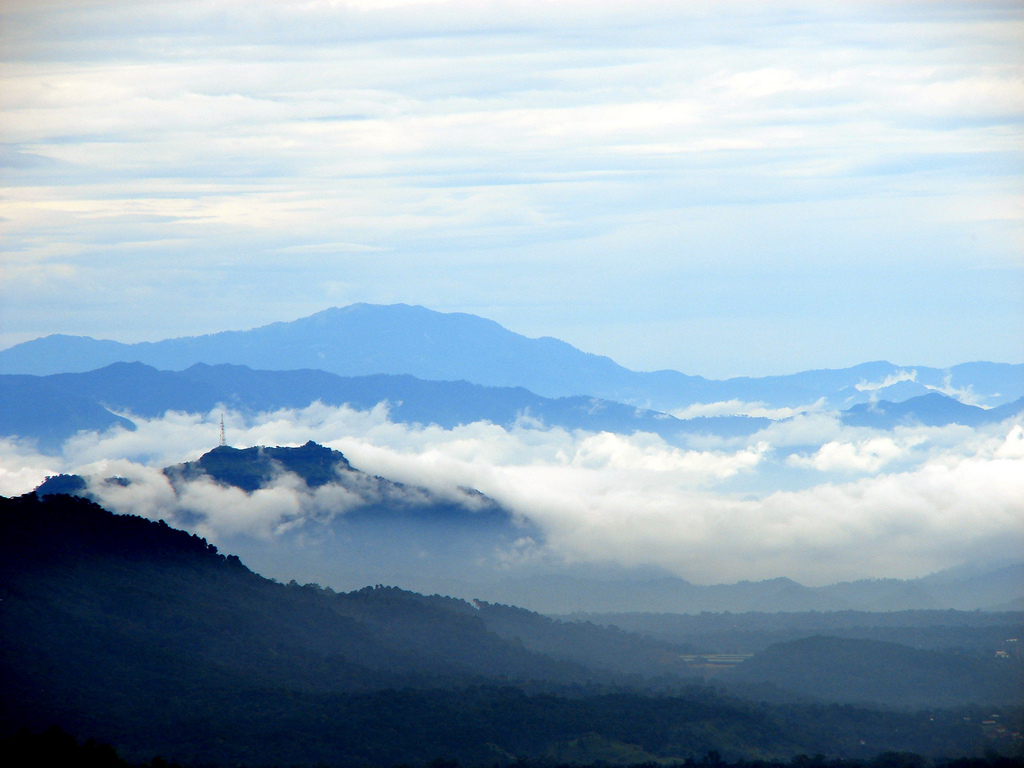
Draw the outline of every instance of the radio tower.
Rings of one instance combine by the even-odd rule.
[[[222,447],[226,445],[225,429],[224,424],[224,418],[222,413],[220,424],[220,432],[219,445]]]

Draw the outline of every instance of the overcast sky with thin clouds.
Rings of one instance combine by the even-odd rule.
[[[214,0],[60,2],[9,0],[0,5],[0,249],[0,347],[55,332],[133,341],[251,327],[355,302],[402,302],[483,315],[529,336],[552,335],[636,369],[673,368],[706,376],[760,375],[886,359],[899,364],[944,366],[971,360],[1024,361],[1024,8],[1018,2],[370,2],[239,3]]]

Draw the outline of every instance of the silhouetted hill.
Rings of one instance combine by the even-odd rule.
[[[426,380],[464,381],[500,387],[522,387],[546,397],[585,395],[668,411],[692,404],[735,400],[782,406],[807,405],[825,397],[836,409],[875,399],[905,399],[934,390],[970,392],[988,405],[998,405],[1024,396],[1024,366],[984,362],[963,364],[944,370],[920,366],[903,367],[884,362],[867,363],[846,369],[808,371],[792,375],[716,381],[668,370],[644,373],[631,371],[602,356],[586,353],[552,337],[533,339],[511,332],[493,321],[467,314],[435,312],[419,306],[357,304],[328,310],[291,322],[281,322],[246,331],[233,331],[130,345],[81,337],[52,336],[20,344],[0,352],[0,372],[42,375],[92,370],[116,362],[139,361],[162,369],[181,370],[198,363],[229,363],[270,370],[320,369],[344,376],[407,374]]]
[[[586,622],[563,622],[519,607],[476,601],[479,615],[489,630],[506,639],[514,640],[529,649],[557,659],[578,662],[589,667],[649,675],[670,673],[692,675],[693,671],[683,659],[684,655],[699,653],[701,649],[685,644],[671,643],[621,631],[616,627],[605,627]]]
[[[39,730],[54,724],[75,736],[108,742],[129,760],[149,759],[156,753],[188,764],[361,766],[424,762],[442,755],[470,765],[511,764],[519,756],[537,759],[571,751],[584,761],[598,754],[682,759],[717,750],[726,758],[791,756],[799,752],[856,757],[893,749],[933,754],[965,754],[1000,742],[987,740],[982,725],[954,713],[931,712],[927,717],[844,707],[747,704],[705,688],[676,685],[674,695],[644,696],[643,688],[569,662],[555,661],[489,631],[478,610],[466,602],[378,586],[340,595],[314,586],[283,585],[262,578],[197,537],[142,518],[114,515],[81,498],[28,496],[0,501],[0,736],[24,726]],[[597,637],[596,626],[582,631]]]
[[[197,460],[166,469],[164,473],[174,481],[190,481],[206,475],[222,484],[235,486],[249,493],[270,485],[282,471],[299,475],[309,488],[318,488],[329,483],[338,482],[342,475],[356,472],[342,453],[309,441],[301,447],[256,447],[240,449],[225,445],[211,450]]]
[[[296,475],[310,491],[332,484],[348,491],[345,520],[393,518],[432,519],[449,522],[470,518],[474,524],[488,523],[509,524],[513,517],[491,499],[472,489],[462,489],[462,497],[456,500],[441,498],[425,488],[398,483],[378,476],[370,476],[353,467],[341,452],[308,441],[300,447],[255,447],[240,449],[225,445],[211,450],[197,460],[166,468],[164,472],[176,489],[203,478],[209,478],[220,484],[236,487],[248,493],[275,486],[283,472]],[[44,483],[36,492],[42,496],[49,492]]]

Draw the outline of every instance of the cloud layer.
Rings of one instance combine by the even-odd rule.
[[[535,525],[541,535],[495,554],[495,567],[582,565],[652,568],[704,583],[787,576],[812,585],[862,577],[914,577],[963,562],[1018,557],[1024,543],[1024,430],[1012,421],[982,429],[903,427],[888,433],[845,427],[828,414],[812,414],[777,423],[749,439],[688,448],[668,445],[657,436],[575,432],[524,425],[508,430],[483,422],[450,429],[393,424],[383,406],[364,412],[315,404],[307,409],[262,414],[249,420],[229,413],[228,440],[235,445],[297,445],[311,439],[342,451],[356,468],[454,498],[465,497],[459,487],[476,488]],[[248,495],[204,481],[188,484],[176,495],[159,468],[198,456],[216,443],[220,412],[204,416],[176,414],[153,420],[138,419],[137,431],[82,434],[68,441],[60,458],[38,456],[21,444],[0,443],[0,493],[26,492],[47,474],[71,470],[93,477],[91,490],[112,509],[189,524],[216,543],[241,535],[271,542],[286,529],[352,509],[360,501],[343,488],[329,485],[313,493],[295,476],[283,476],[277,486]],[[102,482],[113,475],[133,480],[129,486]]]
[[[1024,22],[1019,4],[999,2],[849,3],[773,2],[296,2],[241,4],[218,0],[115,2],[100,3],[6,2],[0,12],[4,254],[2,346],[54,331],[132,340],[255,326],[355,301],[406,302],[482,314],[529,335],[554,335],[637,368],[671,367],[707,375],[778,372],[882,358],[942,366],[970,359],[1020,360],[1024,323],[1020,300],[1022,63],[1019,41]]]

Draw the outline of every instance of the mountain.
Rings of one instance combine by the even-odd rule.
[[[931,609],[960,610],[1013,610],[1012,606],[1024,596],[1024,563],[993,565],[969,577],[935,582],[931,576],[917,579],[869,579],[810,587],[783,577],[758,581],[743,581],[732,584],[697,585],[675,576],[653,577],[647,574],[626,571],[615,574],[592,575],[564,569],[556,573],[525,573],[518,579],[509,578],[488,590],[493,600],[526,604],[545,613],[564,615],[577,614],[587,617],[593,614],[639,611],[656,613],[697,614],[708,612],[894,611]]]
[[[448,523],[471,519],[473,525],[512,524],[512,516],[489,498],[471,489],[460,489],[461,496],[456,499],[442,498],[425,488],[407,485],[364,473],[352,467],[342,453],[310,441],[299,447],[256,447],[240,449],[224,445],[211,450],[197,460],[165,468],[164,473],[179,493],[188,485],[208,478],[218,484],[237,488],[249,494],[259,490],[273,489],[280,484],[282,475],[289,474],[301,479],[306,491],[316,491],[330,485],[346,492],[346,503],[324,511],[328,518],[343,517],[346,522],[369,520],[378,522],[383,518],[417,520],[431,519]],[[45,495],[45,483],[37,493]]]
[[[113,413],[94,399],[51,383],[36,376],[16,375],[0,375],[0,435],[33,439],[46,448],[57,449],[64,440],[81,430],[102,432],[113,427],[135,430],[135,423]]]
[[[649,690],[642,677],[624,677],[529,650],[524,644],[543,641],[542,622],[501,609],[497,623],[534,626],[529,641],[507,640],[487,627],[486,611],[459,600],[378,586],[340,594],[312,585],[282,584],[261,577],[198,537],[143,518],[114,515],[81,498],[28,496],[0,501],[0,736],[56,725],[76,737],[110,742],[128,760],[150,760],[155,755],[193,765],[420,765],[442,756],[468,766],[511,765],[521,758],[540,760],[571,751],[581,761],[681,761],[716,751],[728,759],[789,758],[800,752],[862,759],[890,749],[939,756],[1010,747],[1011,741],[988,738],[980,717],[993,709],[917,714],[811,704],[749,703],[679,679]],[[605,638],[604,643],[628,645],[628,635],[590,626],[574,637]],[[641,648],[670,646],[637,639]],[[544,641],[556,645],[557,625]]]
[[[165,468],[162,481],[150,476],[143,478],[59,476],[48,478],[35,491],[41,498],[64,492],[95,500],[133,494],[168,499],[160,514],[191,530],[216,535],[218,544],[230,548],[261,572],[275,576],[322,582],[347,590],[367,583],[398,583],[423,591],[444,591],[473,597],[473,591],[505,578],[502,556],[524,537],[540,543],[544,536],[527,520],[517,518],[477,491],[463,487],[448,495],[370,475],[352,467],[342,453],[310,442],[299,447],[214,448],[195,461]]]
[[[181,370],[198,363],[243,365],[266,370],[318,369],[344,376],[406,374],[428,380],[469,382],[498,387],[522,387],[548,398],[584,395],[668,412],[693,404],[735,400],[765,403],[777,408],[810,405],[824,398],[834,409],[888,397],[900,400],[934,391],[961,392],[987,405],[999,405],[1024,396],[1024,365],[977,362],[944,369],[899,366],[884,362],[867,363],[847,369],[811,371],[791,375],[715,381],[674,371],[634,372],[605,357],[586,353],[552,337],[532,339],[508,330],[493,321],[463,313],[438,313],[419,306],[358,304],[326,310],[292,322],[280,322],[249,330],[130,344],[60,334],[22,343],[0,352],[0,373],[41,375],[88,371],[117,362],[142,362],[160,369]]]
[[[1020,645],[1024,638],[1024,611],[997,611],[915,610],[898,611],[858,611],[750,612],[650,613],[639,612],[570,614],[559,618],[569,621],[588,621],[601,626],[611,626],[683,647],[697,647],[717,653],[744,656],[759,654],[770,647],[815,637],[869,640],[956,655],[971,659],[1024,658]]]
[[[510,428],[521,420],[566,428],[631,434],[637,431],[652,432],[670,439],[684,433],[750,434],[770,424],[768,419],[736,416],[681,420],[665,414],[586,396],[544,398],[521,387],[491,387],[460,381],[425,381],[405,374],[344,377],[318,370],[271,371],[226,364],[212,366],[201,363],[182,371],[160,371],[141,363],[115,363],[95,371],[44,376],[0,375],[0,435],[14,435],[38,440],[43,449],[53,450],[80,429],[135,425],[112,412],[157,418],[172,410],[206,414],[218,406],[250,414],[287,408],[304,408],[316,401],[367,410],[387,401],[390,420],[402,423],[436,424],[448,428],[484,420]]]
[[[657,434],[673,443],[692,435],[747,437],[773,423],[768,417],[712,416],[682,419],[663,413],[587,396],[544,398],[521,387],[491,387],[460,381],[424,381],[408,375],[341,376],[317,370],[265,371],[236,365],[199,363],[183,371],[163,371],[137,363],[115,363],[95,371],[37,376],[18,374],[0,375],[0,435],[34,440],[43,451],[59,451],[64,440],[83,430],[101,431],[116,426],[134,430],[134,422],[118,414],[154,418],[173,410],[205,414],[220,406],[248,415],[288,408],[304,408],[316,402],[368,410],[386,401],[390,420],[400,423],[435,424],[448,429],[484,420],[508,428],[524,423],[575,430],[629,434],[639,431]],[[840,414],[845,424],[885,429],[908,424],[935,426],[956,423],[974,426],[998,422],[1024,411],[1024,399],[989,409],[971,406],[935,392],[898,403],[882,401],[856,405]]]
[[[899,425],[944,426],[950,424],[959,424],[975,427],[990,423],[996,423],[1024,412],[1024,397],[991,409],[981,409],[935,392],[898,402],[881,401],[856,405],[842,413],[842,420],[846,425],[869,427],[877,429],[890,429]]]

